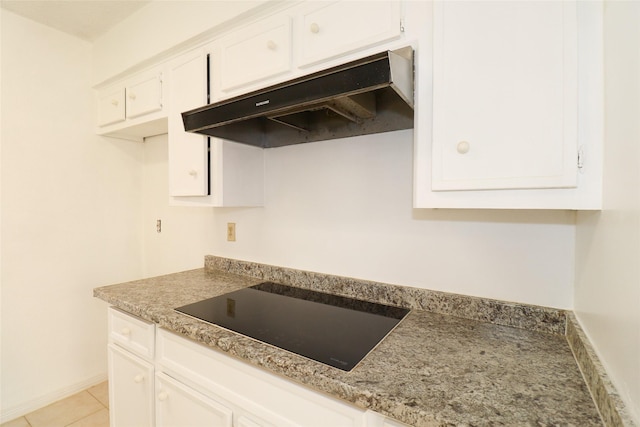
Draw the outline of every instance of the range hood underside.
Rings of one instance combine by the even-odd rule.
[[[413,128],[413,109],[398,97],[388,86],[368,95],[375,95],[375,111],[367,117],[366,115],[356,115],[350,110],[344,110],[334,104],[324,103],[315,107],[305,107],[303,111],[290,113],[283,116],[267,117],[258,117],[213,128],[200,130],[199,133],[207,135],[265,148],[279,147],[289,145],[400,130]]]

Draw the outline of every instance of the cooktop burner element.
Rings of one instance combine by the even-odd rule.
[[[356,366],[408,313],[409,309],[368,302],[270,282],[265,282],[254,286],[176,308],[177,311],[322,363],[347,371]]]

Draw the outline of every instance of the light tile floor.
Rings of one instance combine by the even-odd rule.
[[[108,398],[108,385],[106,381],[102,383],[30,413],[24,416],[0,425],[0,427],[109,427]]]

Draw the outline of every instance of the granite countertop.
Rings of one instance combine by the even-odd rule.
[[[289,270],[255,269],[259,264],[242,264],[234,269],[218,258],[210,258],[205,268],[94,289],[94,295],[116,307],[157,324],[162,327],[322,392],[415,426],[477,425],[524,425],[541,426],[554,425],[599,426],[603,424],[564,334],[525,329],[429,311],[407,303],[400,304],[413,310],[352,372],[345,372],[270,346],[176,312],[174,308],[269,280],[295,285],[315,283],[314,287],[326,292],[331,286],[337,294],[348,294],[353,282],[329,280],[327,276],[301,272],[302,280]],[[383,290],[380,303],[394,297],[395,287],[372,287]],[[371,287],[363,286],[367,299],[372,300]],[[542,309],[542,319],[551,315]],[[499,307],[500,312],[514,307]],[[515,307],[515,312],[522,312],[522,307]]]

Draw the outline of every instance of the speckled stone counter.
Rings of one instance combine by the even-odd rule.
[[[381,284],[212,257],[206,257],[205,268],[94,289],[94,295],[116,307],[218,350],[317,390],[415,426],[552,425],[599,426],[603,424],[564,333],[566,313],[557,310],[500,302]],[[392,333],[351,372],[338,370],[175,312],[173,308],[259,283],[268,280],[412,308],[411,312]]]

